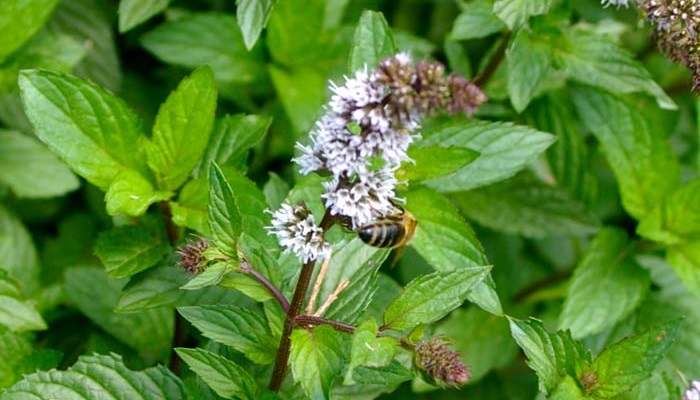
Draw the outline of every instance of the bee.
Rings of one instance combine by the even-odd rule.
[[[398,248],[409,244],[414,234],[417,224],[415,217],[409,212],[397,206],[397,213],[386,216],[375,221],[360,227],[356,232],[362,241],[371,246],[382,248]]]

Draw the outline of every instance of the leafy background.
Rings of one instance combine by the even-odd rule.
[[[404,194],[420,224],[414,241],[394,267],[374,276],[361,268],[364,263],[381,263],[388,254],[343,241],[334,255],[337,272],[323,289],[327,295],[345,274],[376,289],[373,302],[328,311],[351,323],[363,311],[381,321],[384,308],[401,307],[400,287],[435,270],[452,278],[456,268],[494,266],[480,290],[451,292],[459,303],[438,299],[430,317],[398,321],[399,329],[439,319],[466,298],[471,301],[428,329],[449,338],[473,371],[471,381],[462,391],[438,391],[396,367],[393,381],[365,366],[354,349],[349,378],[378,385],[336,387],[333,398],[537,398],[539,390],[553,398],[675,399],[688,380],[700,376],[700,310],[700,267],[697,102],[691,94],[689,72],[664,60],[649,39],[652,27],[640,23],[636,9],[603,8],[594,0],[330,1],[6,0],[0,3],[0,258],[0,375],[1,399],[22,399],[34,392],[61,393],[85,377],[137,391],[121,393],[122,398],[248,398],[273,359],[283,317],[265,301],[265,293],[219,266],[197,281],[173,266],[177,258],[155,203],[168,203],[175,224],[212,237],[223,250],[234,253],[240,243],[276,283],[288,282],[294,261],[265,257],[264,208],[278,206],[283,199],[318,198],[318,180],[300,178],[289,163],[295,141],[305,137],[329,96],[327,83],[400,49],[446,62],[450,71],[478,80],[491,100],[471,119],[437,117],[425,123],[413,157],[432,168],[404,169],[412,188]],[[356,336],[341,336],[327,327],[295,331],[291,373],[303,389],[288,389],[286,396],[326,397],[333,378],[342,375],[342,353],[313,354],[312,339],[327,349],[355,347],[351,339],[378,329],[363,321]],[[185,329],[187,347],[176,351],[188,367],[179,377],[167,370],[173,342]],[[327,365],[303,365],[306,359],[326,360]],[[66,372],[23,375],[58,367]],[[250,193],[247,199],[233,199],[232,193]],[[447,156],[434,160],[439,146]],[[209,171],[212,160],[223,169]],[[197,117],[180,121],[195,109]],[[230,208],[238,200],[244,211]]]

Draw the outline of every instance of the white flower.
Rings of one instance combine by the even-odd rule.
[[[612,5],[619,7],[621,6],[628,7],[628,4],[633,0],[601,0],[601,4],[605,7]]]
[[[694,379],[691,383],[691,387],[685,391],[681,400],[700,400],[700,381]]]
[[[276,236],[280,245],[284,248],[286,252],[290,252],[296,255],[305,263],[323,257],[328,257],[331,249],[330,244],[326,242],[323,236],[323,231],[320,227],[316,225],[313,215],[302,202],[293,207],[287,203],[283,203],[277,211],[271,212],[272,216],[271,226],[266,227],[270,233]]]

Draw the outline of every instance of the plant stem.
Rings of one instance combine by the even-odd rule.
[[[240,267],[243,272],[251,275],[263,285],[277,301],[286,314],[289,310],[290,305],[287,300],[278,288],[263,275],[258,271],[253,268],[248,261],[244,259],[240,262]]]
[[[292,331],[295,326],[295,319],[300,313],[313,273],[316,262],[316,260],[311,260],[303,264],[296,286],[292,301],[287,311],[284,325],[271,379],[268,387],[269,391],[278,392],[286,374],[290,352],[291,337]],[[332,217],[327,209],[320,224],[321,229],[325,232],[332,223]]]
[[[356,327],[353,325],[320,317],[315,316],[311,315],[298,315],[295,319],[296,325],[305,325],[309,326],[324,325],[329,325],[335,329],[342,332],[349,333],[354,333]]]
[[[491,58],[489,62],[480,75],[476,76],[471,83],[478,85],[482,88],[495,72],[498,67],[503,60],[509,43],[510,34],[509,32],[502,35],[501,42],[498,48],[495,53]]]

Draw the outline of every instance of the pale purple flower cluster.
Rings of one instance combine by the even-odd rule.
[[[629,3],[633,1],[634,0],[602,0],[601,2],[604,7],[609,7],[607,6],[613,5],[618,7],[622,6],[627,7]]]
[[[269,228],[270,233],[276,236],[280,244],[285,250],[298,256],[304,263],[322,257],[327,257],[330,253],[330,244],[323,239],[323,231],[315,222],[313,214],[309,211],[305,204],[299,203],[294,206],[284,203],[279,209],[272,213],[272,222]]]
[[[691,384],[690,388],[685,391],[681,400],[700,400],[700,381],[694,380],[691,383]]]

